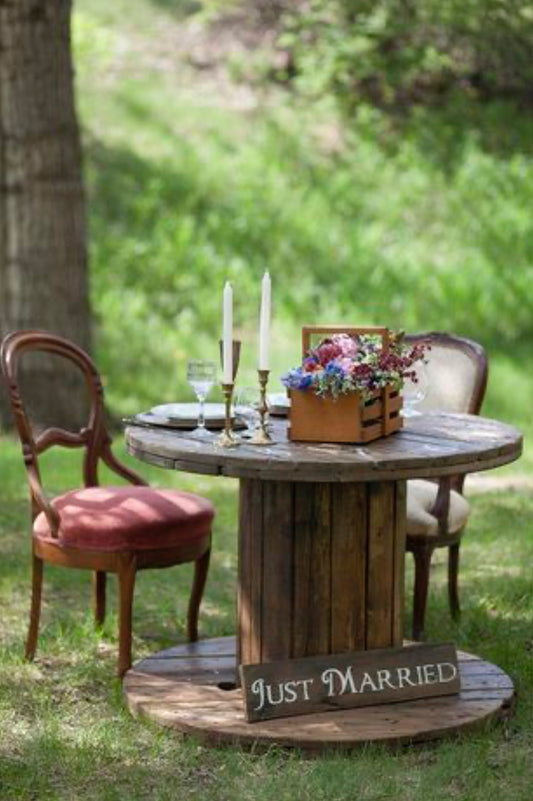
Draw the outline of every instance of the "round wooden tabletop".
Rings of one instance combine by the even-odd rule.
[[[217,446],[218,432],[214,432],[209,440],[195,439],[189,431],[132,425],[127,428],[125,434],[128,451],[141,460],[163,467],[195,473],[282,481],[347,482],[396,480],[421,477],[427,478],[481,471],[512,462],[520,456],[522,449],[522,435],[517,429],[501,422],[477,416],[434,412],[406,419],[402,431],[363,446],[322,443],[298,443],[287,440],[287,420],[271,419],[272,446],[264,447],[250,445],[244,440],[237,448],[225,448]]]

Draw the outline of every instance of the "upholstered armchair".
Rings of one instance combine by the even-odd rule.
[[[456,620],[460,614],[458,579],[460,543],[469,515],[469,503],[463,496],[464,474],[442,478],[437,482],[422,480],[409,480],[407,487],[407,532],[406,549],[413,554],[415,565],[415,579],[413,613],[413,636],[417,641],[423,637],[425,615],[432,555],[435,548],[448,547],[448,594],[451,614]],[[480,345],[472,341],[445,333],[432,332],[407,336],[407,341],[428,340],[432,348],[427,355],[428,390],[424,399],[417,408],[422,412],[441,410],[452,413],[479,414],[487,383],[488,366],[486,354]]]

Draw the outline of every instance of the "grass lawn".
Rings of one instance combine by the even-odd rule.
[[[251,801],[387,799],[422,801],[449,799],[476,801],[496,796],[502,801],[530,801],[533,778],[533,582],[531,568],[533,561],[533,496],[519,493],[481,495],[472,498],[473,512],[464,546],[461,573],[462,623],[452,624],[446,608],[444,555],[437,555],[432,576],[427,629],[428,639],[449,640],[502,666],[512,677],[519,692],[516,713],[509,721],[437,746],[423,745],[391,754],[375,746],[347,756],[332,755],[308,761],[297,754],[274,750],[264,755],[248,754],[237,749],[206,749],[195,741],[133,719],[125,709],[115,671],[117,631],[115,581],[110,582],[110,609],[103,633],[93,631],[90,610],[90,578],[86,572],[51,568],[46,569],[42,630],[36,662],[27,665],[22,658],[29,599],[29,567],[28,504],[18,445],[8,438],[0,440],[1,503],[0,514],[0,798],[4,801],[15,799],[81,799],[133,801],[140,799],[247,799]],[[214,555],[201,618],[202,636],[218,636],[234,633],[236,565],[236,481],[170,473],[141,466],[141,471],[154,483],[193,489],[210,497],[219,509],[214,536]],[[191,576],[189,565],[161,571],[148,571],[139,575],[136,595],[134,649],[136,658],[184,639],[184,621]],[[77,455],[61,451],[51,454],[45,466],[45,482],[52,493],[70,486]],[[409,596],[413,578],[409,569]]]

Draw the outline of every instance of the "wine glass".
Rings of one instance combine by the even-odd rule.
[[[259,415],[260,393],[258,388],[249,386],[240,388],[236,393],[235,406],[235,412],[239,417],[243,419],[246,425],[247,429],[243,436],[247,437],[251,436],[253,432],[257,427],[259,420]]]
[[[210,435],[205,426],[205,401],[209,392],[216,381],[216,366],[215,362],[202,360],[189,360],[187,364],[187,381],[195,393],[199,404],[199,408],[197,426],[192,433],[198,437],[206,437]]]
[[[404,404],[402,411],[402,417],[413,417],[421,414],[421,412],[414,408],[418,404],[426,397],[428,386],[428,377],[426,369],[422,362],[414,367],[415,375],[415,379],[407,379],[405,380],[402,392]]]

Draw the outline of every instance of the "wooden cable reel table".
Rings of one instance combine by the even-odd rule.
[[[406,479],[438,477],[487,469],[508,463],[519,457],[522,443],[520,432],[508,425],[478,417],[435,413],[407,419],[403,431],[366,446],[288,443],[285,420],[272,424],[274,444],[267,449],[244,445],[227,451],[194,439],[186,432],[130,427],[125,434],[129,452],[150,464],[191,472],[240,478],[238,600],[238,636],[173,648],[137,663],[125,678],[124,689],[130,709],[181,730],[198,734],[208,741],[292,745],[315,750],[326,746],[351,747],[370,741],[410,741],[433,738],[471,726],[500,713],[510,703],[514,692],[511,680],[500,669],[466,653],[459,655],[462,684],[461,695],[248,724],[244,718],[240,688],[235,688],[237,662],[247,664],[323,654],[399,646],[403,644],[404,560],[406,509]]]

